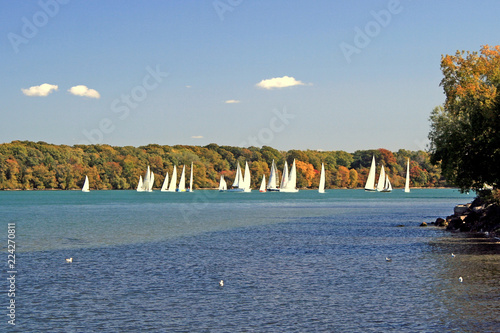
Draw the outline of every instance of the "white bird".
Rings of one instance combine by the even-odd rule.
[[[222,280],[219,281],[219,286],[222,287],[224,286],[224,281]]]
[[[392,259],[387,257],[384,259],[388,262],[391,262],[392,260]]]
[[[67,263],[72,263],[73,259],[72,257],[68,259],[65,259]]]
[[[462,283],[463,282],[463,278],[461,277],[459,277],[459,282]]]
[[[454,257],[455,257],[454,253],[452,253],[451,256]]]

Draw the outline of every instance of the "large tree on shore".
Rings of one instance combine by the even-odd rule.
[[[460,187],[463,192],[471,189],[480,190],[486,183],[498,189],[500,182],[500,46],[490,47],[486,45],[481,48],[480,52],[458,52],[454,55],[444,55],[441,60],[441,68],[444,76],[441,83],[446,96],[445,104],[434,109],[430,115],[431,129],[429,134],[431,158],[432,163],[441,163],[442,172],[447,180]]]

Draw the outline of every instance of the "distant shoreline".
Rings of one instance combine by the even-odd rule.
[[[32,191],[36,192],[41,191],[81,191],[81,189],[1,189],[0,191],[4,191],[6,192],[10,191],[15,192],[28,191]],[[413,187],[410,189],[417,189],[415,190],[424,189],[459,189],[455,187]],[[136,191],[136,189],[98,189],[100,190],[91,189],[91,191]],[[328,190],[363,190],[364,188],[361,187],[357,188],[339,188],[325,189]],[[214,190],[218,190],[218,188],[201,188],[193,190],[195,191]],[[300,191],[317,191],[317,188],[299,188]],[[399,188],[395,188],[392,190],[402,190],[405,188],[403,187]],[[159,187],[158,189],[153,189],[153,191],[160,191]],[[257,188],[252,190],[257,192]]]

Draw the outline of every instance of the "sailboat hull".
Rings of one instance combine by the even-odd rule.
[[[241,193],[245,192],[245,189],[241,188],[235,188],[227,190],[227,192],[241,192]]]
[[[288,189],[284,188],[286,189],[280,189],[279,192],[290,193],[294,193],[299,192],[299,189]]]

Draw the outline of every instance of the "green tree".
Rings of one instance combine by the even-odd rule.
[[[440,162],[443,173],[447,179],[465,191],[472,189],[480,190],[485,183],[497,188],[500,180],[500,86],[500,46],[493,47],[483,46],[480,52],[457,52],[455,56],[447,55],[441,58],[441,68],[444,76],[441,82],[446,96],[444,107],[435,107],[430,116],[431,130],[429,134],[431,159],[434,164]]]

